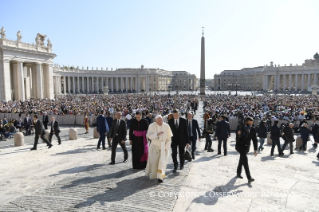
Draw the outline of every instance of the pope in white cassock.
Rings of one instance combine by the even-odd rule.
[[[157,178],[159,182],[163,182],[163,178],[165,177],[165,173],[168,160],[169,152],[171,145],[171,138],[173,135],[169,125],[165,123],[163,123],[163,119],[161,115],[157,115],[155,118],[155,123],[153,123],[149,126],[146,137],[152,140],[149,150],[148,155],[147,167],[146,165],[145,175],[148,176],[151,174],[150,178],[153,179]]]

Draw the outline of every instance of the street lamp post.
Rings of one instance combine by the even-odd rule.
[[[233,84],[229,83],[231,84],[228,84],[229,90],[229,95],[231,95],[231,90],[233,90]]]
[[[176,93],[178,96],[178,92],[179,84],[178,83],[175,84],[176,89]]]
[[[170,96],[170,92],[172,87],[170,84],[168,87],[169,91],[168,89],[169,93],[169,97]]]
[[[231,83],[227,85],[230,87],[232,87],[232,91],[234,86],[236,89],[235,88],[236,93],[235,96],[237,96],[238,86],[239,88],[240,84],[236,82],[235,83]]]
[[[236,89],[236,94],[235,94],[237,97],[238,86],[239,88],[240,84],[236,82],[235,81],[234,85]]]

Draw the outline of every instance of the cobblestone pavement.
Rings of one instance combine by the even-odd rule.
[[[123,211],[172,211],[176,202],[177,196],[171,195],[164,198],[158,198],[159,194],[175,193],[179,191],[181,186],[185,181],[191,167],[192,162],[185,162],[184,170],[178,170],[177,173],[172,173],[173,167],[171,156],[167,167],[166,176],[163,183],[159,184],[156,180],[152,180],[145,176],[145,170],[132,170],[131,153],[131,149],[127,141],[126,145],[129,152],[129,159],[127,163],[122,163],[124,155],[118,145],[115,165],[109,165],[111,152],[110,150],[104,151],[107,155],[107,160],[105,163],[93,164],[73,176],[66,177],[44,188],[31,193],[17,198],[4,204],[0,205],[0,211]],[[61,127],[62,131],[61,135],[62,145],[67,145],[69,127]],[[84,139],[92,139],[92,127],[89,134],[84,134],[85,130],[81,127],[77,127],[80,137]],[[0,149],[13,148],[13,139],[0,142]],[[31,147],[33,143],[34,136],[26,136],[25,143]],[[80,150],[67,151],[75,155],[81,153],[81,148]],[[63,152],[57,152],[54,157],[64,154]],[[95,147],[92,144],[89,148],[94,151]],[[58,142],[53,140],[53,144]],[[65,172],[61,169],[60,173]]]
[[[156,180],[152,180],[144,176],[145,171],[133,170],[130,159],[128,163],[122,163],[123,157],[123,153],[118,149],[116,165],[98,164],[93,164],[85,170],[79,173],[74,177],[68,177],[63,179],[44,189],[29,195],[23,196],[7,204],[0,206],[0,211],[172,211],[177,197],[157,198],[152,198],[150,195],[161,192],[177,192],[185,180],[190,168],[190,163],[186,163],[184,170],[180,170],[176,173],[172,172],[173,165],[170,160],[167,172],[167,177],[161,185]]]
[[[68,140],[69,136],[69,134],[68,132],[70,128],[70,126],[62,125],[60,126],[61,130],[60,136],[63,142],[63,140]],[[78,131],[78,136],[82,138],[92,138],[92,132],[88,134],[85,134],[85,130],[84,127],[78,126],[73,127],[76,128]],[[0,149],[14,147],[13,142],[13,136],[10,140],[10,138],[5,141],[4,140],[0,140]],[[34,142],[34,135],[29,135],[31,136],[24,136],[25,145],[26,144],[33,144]],[[53,136],[53,140],[57,140],[55,136]],[[92,128],[91,129],[92,131]]]

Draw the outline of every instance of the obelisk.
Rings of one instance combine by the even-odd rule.
[[[205,47],[204,30],[204,26],[202,29],[201,47],[201,59],[200,72],[201,70],[200,75],[200,95],[205,95]]]

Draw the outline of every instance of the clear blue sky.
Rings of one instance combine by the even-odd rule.
[[[272,61],[276,64],[302,64],[305,59],[311,59],[319,49],[319,0],[302,0],[298,1],[288,0],[205,0],[134,0],[85,0],[41,0],[0,0],[0,26],[6,29],[7,38],[15,40],[17,31],[21,31],[23,42],[33,43],[37,33],[46,34],[53,44],[53,51],[58,55],[54,62],[62,65],[107,68],[135,68],[143,65],[149,68],[160,68],[172,71],[188,71],[195,74],[199,77],[200,67],[200,46],[202,26],[205,26],[206,52],[206,78],[213,78],[214,74],[226,70],[248,67],[262,66]]]

